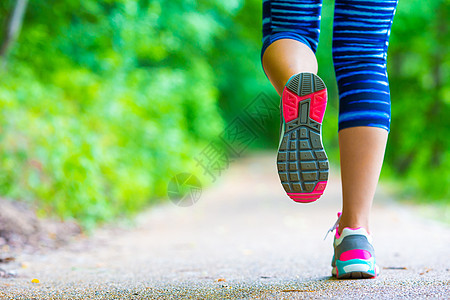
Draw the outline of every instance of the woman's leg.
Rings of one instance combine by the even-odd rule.
[[[263,0],[263,33],[262,62],[263,68],[267,76],[279,94],[281,94],[285,84],[292,75],[303,72],[317,73],[317,61],[314,53],[317,48],[319,34],[321,7],[322,5],[321,0],[286,1],[282,0]]]
[[[389,34],[396,6],[398,0],[368,0],[364,1],[344,0],[336,0],[333,36],[333,56],[340,97],[339,136],[343,198],[343,208],[339,228],[339,233],[346,227],[354,228],[363,227],[368,230],[369,222],[369,215],[383,160],[390,122],[390,100],[388,80],[386,70],[386,60]]]
[[[343,196],[343,203],[342,214],[339,226],[339,234],[344,227],[354,228],[362,227],[369,231],[369,216],[373,199],[382,165],[388,133],[386,130],[375,127],[350,127],[339,131],[339,139],[340,157],[341,173]]]
[[[303,72],[308,72],[317,74],[318,65],[315,55],[311,49],[303,43],[292,39],[281,39],[272,43],[265,51],[262,60],[263,67],[267,76],[278,93],[281,96],[284,87],[291,76]]]
[[[307,0],[285,1],[269,0],[263,2],[263,38],[262,61],[266,74],[281,97],[280,110],[280,138],[277,159],[277,168],[281,183],[288,196],[296,202],[307,203],[315,201],[323,194],[328,178],[328,161],[321,140],[321,128],[327,97],[325,84],[317,75],[317,62],[314,54],[318,44],[321,6],[321,0]]]

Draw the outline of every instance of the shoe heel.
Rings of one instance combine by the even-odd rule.
[[[373,278],[377,276],[376,268],[375,266],[375,262],[373,258],[365,260],[361,259],[356,259],[345,261],[336,260],[336,278],[341,279],[352,279],[369,278]]]

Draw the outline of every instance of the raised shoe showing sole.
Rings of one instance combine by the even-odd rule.
[[[300,73],[291,77],[285,87],[282,94],[280,108],[281,117],[280,140],[278,149],[277,162],[278,173],[282,184],[288,196],[297,202],[306,203],[316,201],[323,193],[327,183],[329,170],[329,161],[322,145],[321,128],[327,101],[327,89],[321,78],[312,73]]]

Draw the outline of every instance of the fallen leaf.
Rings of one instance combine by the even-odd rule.
[[[39,280],[34,278],[34,279],[31,280],[32,283],[39,283]]]
[[[16,259],[13,257],[7,257],[5,258],[0,258],[0,263],[8,263],[13,261]]]
[[[223,278],[219,278],[218,280],[217,278],[217,282],[224,282],[227,280]]]
[[[427,273],[433,269],[428,268],[423,272],[419,273],[419,275],[423,275]]]

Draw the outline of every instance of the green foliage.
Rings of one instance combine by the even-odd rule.
[[[53,6],[53,1],[31,2],[21,35],[10,56],[8,70],[0,75],[0,106],[1,112],[0,131],[0,194],[15,198],[22,198],[39,201],[43,211],[54,212],[64,218],[75,217],[88,227],[97,222],[138,210],[152,199],[166,197],[168,180],[179,171],[191,171],[192,157],[198,154],[204,146],[221,132],[223,124],[216,105],[218,93],[214,71],[207,60],[215,41],[221,34],[220,24],[204,11],[213,8],[223,10],[219,4],[205,1],[199,4],[183,1],[172,2],[172,10],[162,10],[160,2],[132,1],[72,1],[65,5]],[[193,31],[201,25],[210,29],[200,37]],[[186,22],[186,27],[179,26],[181,21]]]
[[[406,191],[417,196],[424,201],[435,200],[450,201],[450,142],[449,138],[450,118],[450,53],[448,49],[448,42],[450,38],[450,32],[447,19],[450,14],[450,2],[446,0],[436,0],[428,2],[424,6],[422,1],[413,0],[409,1],[400,1],[394,21],[390,43],[389,62],[389,70],[392,104],[392,124],[389,142],[386,156],[387,166],[393,174],[404,179]]]
[[[262,0],[250,0],[248,1],[236,1],[238,10],[234,16],[223,21],[226,31],[223,38],[217,41],[215,51],[210,61],[216,73],[220,93],[219,102],[225,121],[230,124],[238,115],[246,124],[252,125],[252,120],[242,114],[243,108],[252,101],[262,92],[272,97],[274,103],[279,103],[279,97],[265,75],[260,61],[262,38]],[[265,133],[251,144],[250,148],[267,148],[274,149],[278,146],[279,116],[274,114],[268,121]]]

